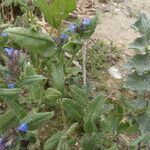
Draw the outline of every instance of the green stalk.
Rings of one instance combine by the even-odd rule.
[[[61,111],[62,118],[64,130],[65,129],[66,131],[67,127],[67,120],[65,114],[64,105],[63,107],[63,102],[62,97],[59,102]]]
[[[63,125],[65,130],[67,129],[67,121],[64,108],[63,103],[63,99],[61,98],[59,102],[62,116]],[[63,73],[64,71],[64,53],[61,48],[60,46],[59,49],[58,58],[60,62],[63,66]],[[59,30],[59,34],[60,36],[60,32]],[[64,93],[63,94],[64,96]],[[63,97],[63,96],[62,95],[62,97]]]

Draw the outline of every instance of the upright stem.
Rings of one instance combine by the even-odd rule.
[[[65,129],[66,131],[67,127],[67,120],[65,114],[65,112],[63,104],[63,100],[61,98],[60,101],[60,106],[62,118],[64,130]]]

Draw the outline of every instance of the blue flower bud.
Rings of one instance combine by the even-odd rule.
[[[14,49],[12,48],[4,48],[4,50],[9,56],[13,53]]]
[[[68,35],[63,33],[63,34],[60,35],[60,39],[63,40],[67,40],[69,36]]]
[[[7,36],[8,38],[8,34],[6,32],[2,32],[4,33],[1,33],[1,36],[6,38]]]
[[[87,26],[91,23],[91,19],[87,18],[85,19],[83,19],[83,25]]]
[[[10,83],[6,86],[10,89],[12,89],[16,86],[15,85],[14,83]]]
[[[75,31],[77,27],[75,24],[70,24],[68,27],[68,31],[72,32],[76,32]]]
[[[27,124],[28,123],[24,123],[20,124],[21,125],[17,128],[18,130],[18,131],[26,133],[27,132],[29,128]]]

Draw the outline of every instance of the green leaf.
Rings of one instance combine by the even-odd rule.
[[[129,104],[132,109],[132,113],[133,112],[136,114],[143,113],[143,111],[145,111],[147,104],[146,100],[141,99],[143,98],[139,98],[134,100],[129,101]]]
[[[57,147],[57,150],[71,150],[68,145],[67,142],[64,142],[63,139],[60,139]]]
[[[132,26],[135,30],[136,31],[142,34],[144,34],[148,28],[150,28],[149,24],[150,26],[150,21],[146,16],[144,13],[140,13],[138,19]]]
[[[141,92],[141,93],[146,91],[150,91],[150,74],[149,72],[142,75],[141,76],[139,75],[135,72],[131,74],[130,74],[127,79],[127,80],[124,85],[125,88],[129,89],[134,91]]]
[[[63,99],[63,105],[67,115],[70,119],[72,119],[76,121],[78,121],[82,119],[84,115],[84,112],[82,108],[78,103],[73,100],[69,99]]]
[[[81,42],[81,39],[76,35],[72,36],[71,38],[69,38],[67,43],[62,46],[62,50],[63,50],[67,52],[72,54],[76,54],[80,49],[81,51],[82,45],[83,47],[83,42]]]
[[[150,56],[146,54],[144,55],[136,54],[138,55],[136,55],[130,59],[126,65],[125,66],[127,69],[132,70],[136,70],[137,71],[139,75],[141,75],[145,72],[150,70]]]
[[[7,89],[0,88],[0,96],[6,96],[10,95],[8,96],[18,95],[20,93],[20,89],[19,88]]]
[[[93,119],[89,118],[89,119],[85,121],[84,119],[84,129],[85,133],[92,134],[90,133],[97,132],[98,131],[95,123]]]
[[[81,36],[83,39],[88,39],[94,32],[95,31],[98,20],[98,15],[96,15],[96,16],[92,18],[90,23],[85,29],[85,30]]]
[[[97,95],[99,96],[95,96],[97,97],[93,99],[86,108],[85,111],[85,115],[84,120],[87,121],[89,119],[95,120],[96,119],[100,116],[101,113],[104,113],[105,109],[105,104],[104,106],[105,101],[104,97],[101,95]]]
[[[139,16],[138,20],[137,20],[133,26],[133,28],[137,31],[142,35],[141,37],[136,39],[133,43],[130,44],[129,48],[137,49],[138,50],[143,53],[148,47],[150,43],[150,19],[148,19],[144,13],[141,13]]]
[[[46,1],[48,0],[36,0],[37,6],[40,8],[49,24],[55,28],[59,29],[59,28],[61,25],[62,20],[66,19],[69,15],[69,13],[73,11],[76,7],[76,0],[62,0],[64,1],[60,0],[54,0],[50,2],[50,4]]]
[[[65,132],[63,131],[59,131],[54,134],[54,135],[47,139],[44,145],[44,150],[54,150],[58,144],[60,139],[61,139],[61,137],[65,135]]]
[[[14,28],[9,28],[4,31],[7,32],[9,37],[10,37],[12,41],[20,46],[29,50],[32,51],[39,53],[40,52],[44,52],[44,51],[49,49],[49,50],[53,48],[54,46],[55,48],[55,43],[51,38],[51,37],[46,34],[43,33],[38,31],[34,31],[28,28],[18,27],[12,27]]]
[[[75,85],[71,85],[70,88],[70,92],[73,99],[73,100],[77,102],[77,105],[78,103],[83,110],[86,106],[87,106],[89,102],[87,94],[84,90]]]
[[[109,149],[106,150],[119,150],[117,144],[113,144]]]
[[[96,141],[99,139],[100,140],[97,134],[95,133],[91,133],[93,134],[84,134],[81,141],[83,149],[86,150],[95,150],[96,148]]]
[[[0,132],[1,132],[8,129],[9,128],[13,127],[19,123],[19,120],[13,112],[14,111],[9,110],[7,111],[2,115],[0,117]]]
[[[30,62],[29,62],[25,64],[23,70],[23,76],[26,77],[34,75],[36,75],[35,69],[33,67]]]
[[[25,117],[27,113],[26,111],[19,102],[18,99],[18,94],[17,96],[15,92],[17,91],[14,92],[15,89],[3,89],[3,91],[6,91],[2,93],[1,92],[1,96],[2,98],[14,113],[18,118],[20,120]],[[5,92],[7,91],[9,91],[9,92]]]
[[[62,93],[64,92],[64,72],[63,65],[61,64],[52,64],[51,70],[52,68],[51,72],[52,70],[52,76],[55,87]]]
[[[119,133],[120,129],[122,133],[121,126],[122,125],[121,122],[123,118],[123,114],[124,112],[122,107],[118,105],[115,105],[114,108],[115,109],[110,112],[109,113],[105,118],[105,116],[101,116],[101,121],[100,123],[102,130],[113,134],[114,133]]]
[[[47,100],[47,103],[51,105],[52,106],[58,105],[57,102],[58,99],[62,97],[62,93],[56,89],[52,88],[48,88],[45,92],[44,95]]]
[[[29,75],[31,76],[23,77],[21,78],[20,83],[22,85],[28,84],[34,82],[36,82],[46,79],[44,76],[40,75]]]
[[[150,110],[147,110],[144,115],[141,116],[139,120],[139,129],[142,134],[144,134],[150,132]]]
[[[130,50],[131,49],[135,49],[141,51],[139,52],[144,52],[145,50],[146,49],[147,49],[150,43],[147,41],[146,41],[144,37],[141,37],[136,39],[130,44],[129,45]]]
[[[103,95],[100,95],[98,96],[92,100],[86,108],[85,110],[84,123],[84,129],[86,133],[89,133],[96,132],[97,129],[95,125],[95,120],[99,118],[102,113],[104,113],[105,107],[104,103],[105,101],[103,97],[101,96]]]
[[[25,123],[24,122],[28,124],[29,128],[29,130],[36,130],[42,125],[48,122],[49,120],[50,122],[50,119],[54,116],[54,112],[48,112],[40,113],[42,112],[36,113],[30,112],[22,121],[21,119],[21,123]]]

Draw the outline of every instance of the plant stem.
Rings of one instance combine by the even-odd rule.
[[[65,129],[66,131],[67,127],[67,120],[65,114],[65,112],[63,104],[63,100],[61,98],[60,101],[60,106],[62,118],[64,130]]]
[[[87,43],[85,42],[84,44],[84,48],[82,49],[83,63],[83,86],[86,86],[87,81],[86,78],[86,72],[87,74],[86,67],[86,62],[87,48]]]

